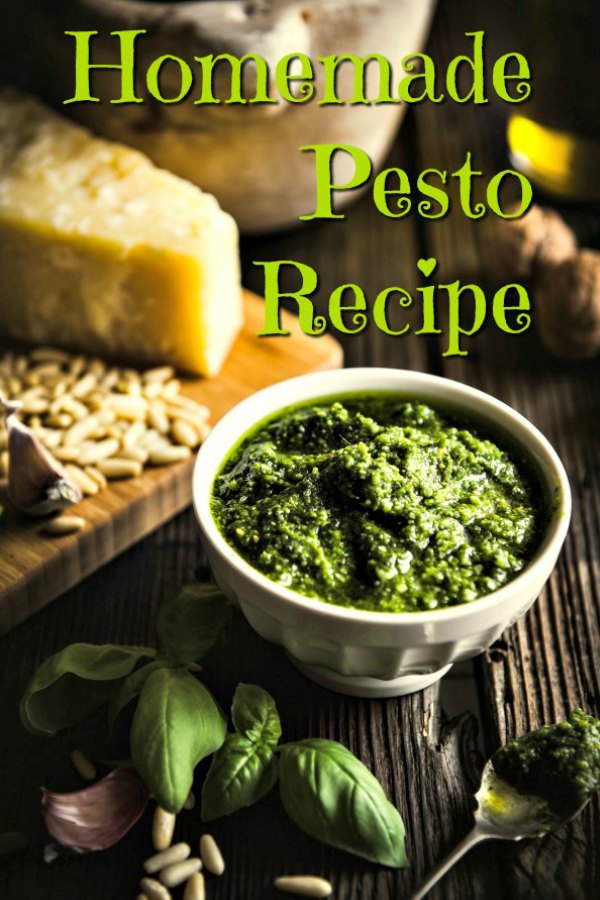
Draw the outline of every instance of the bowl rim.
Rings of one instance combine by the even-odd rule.
[[[537,585],[546,581],[553,568],[569,527],[572,502],[570,485],[563,463],[546,437],[523,415],[489,393],[446,377],[404,369],[377,367],[356,367],[311,373],[276,382],[246,397],[229,410],[213,428],[198,451],[194,467],[192,488],[194,512],[202,534],[219,556],[258,588],[280,601],[324,618],[367,625],[414,625],[425,626],[450,622],[468,615],[484,614],[530,584]],[[331,397],[337,394],[378,391],[414,394],[418,400],[418,390],[405,391],[400,382],[407,378],[426,388],[439,387],[456,394],[456,407],[485,420],[487,413],[495,412],[494,428],[512,438],[511,425],[528,436],[528,442],[516,439],[518,446],[532,462],[542,486],[555,501],[549,522],[534,556],[514,578],[498,589],[474,600],[439,609],[408,612],[382,612],[345,607],[307,596],[271,580],[248,562],[226,541],[214,521],[209,503],[215,476],[231,448],[253,426],[245,424],[218,454],[216,450],[227,427],[250,405],[265,401],[255,425],[289,406],[303,403],[303,398],[272,403],[270,397],[284,393],[288,385],[307,388],[305,400]],[[210,452],[220,457],[211,477],[207,490],[203,471],[204,461]],[[384,380],[390,378],[389,387],[356,386],[362,380]],[[542,458],[552,473],[551,479],[542,469],[536,455]],[[313,390],[319,383],[328,384],[324,390]],[[340,383],[331,389],[331,381]]]

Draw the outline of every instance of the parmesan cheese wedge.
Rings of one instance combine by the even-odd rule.
[[[144,364],[170,364],[190,372],[212,375],[218,372],[242,322],[237,226],[212,196],[168,172],[155,167],[145,156],[125,146],[99,139],[19,91],[0,90],[0,337],[56,345]]]

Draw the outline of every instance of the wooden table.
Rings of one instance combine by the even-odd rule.
[[[277,896],[270,884],[274,874],[305,869],[333,879],[336,900],[402,900],[434,863],[468,829],[471,801],[482,752],[488,754],[509,737],[563,717],[578,704],[597,715],[600,711],[600,621],[598,532],[600,525],[600,464],[597,426],[600,371],[598,360],[575,365],[558,362],[543,350],[533,333],[515,339],[488,329],[474,341],[468,358],[443,358],[436,338],[385,338],[375,329],[346,341],[346,364],[407,367],[442,374],[483,388],[524,412],[553,442],[566,464],[575,497],[572,525],[558,566],[535,608],[466,671],[479,703],[480,734],[461,678],[450,678],[423,693],[391,701],[365,701],[342,697],[313,686],[292,668],[280,650],[258,639],[238,615],[227,637],[206,662],[206,681],[226,706],[238,681],[261,683],[277,697],[287,738],[322,735],[345,742],[378,775],[406,821],[410,869],[398,872],[381,869],[315,844],[285,820],[275,797],[214,826],[228,862],[226,876],[209,884],[209,900],[268,900]],[[7,900],[106,900],[128,900],[135,896],[140,863],[150,852],[148,821],[138,827],[119,845],[106,853],[44,865],[40,860],[44,834],[40,821],[38,787],[75,788],[78,783],[67,760],[72,738],[65,736],[46,742],[28,736],[18,724],[18,699],[37,663],[72,640],[153,643],[152,619],[160,599],[171,586],[193,578],[202,559],[192,512],[186,512],[0,641],[2,740],[0,744],[0,830],[19,828],[35,836],[31,853],[0,861],[0,895]],[[261,272],[251,261],[290,258],[308,262],[320,272],[324,298],[335,285],[354,280],[371,295],[387,285],[417,286],[416,258],[437,256],[444,274],[482,281],[483,226],[456,213],[431,225],[414,215],[397,221],[382,218],[367,195],[349,211],[346,222],[319,224],[295,232],[245,241],[243,249],[245,284],[260,292]],[[489,844],[475,850],[430,896],[440,899],[496,898],[557,900],[600,897],[600,803],[596,799],[576,822],[542,841],[518,845]],[[504,109],[443,104],[411,110],[389,160],[416,173],[427,165],[454,169],[471,149],[478,167],[491,174],[504,167]],[[462,32],[487,28],[491,52],[520,49],[519,3],[499,2],[486,12],[472,0],[457,0],[441,5],[429,47],[440,62],[463,50]],[[600,218],[589,211],[569,210],[568,217],[587,244],[598,244]],[[196,813],[181,816],[180,835],[195,839],[201,827]],[[498,23],[503,17],[510,30],[503,39]],[[447,718],[447,710],[466,710],[463,716]]]

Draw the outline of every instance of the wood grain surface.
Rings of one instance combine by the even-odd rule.
[[[12,512],[0,522],[0,634],[5,632],[28,617],[188,506],[191,501],[191,481],[194,459],[193,455],[188,461],[166,467],[145,469],[140,477],[112,483],[97,495],[78,504],[76,512],[86,519],[86,527],[76,534],[54,537],[44,534],[42,522]],[[316,341],[302,333],[295,316],[284,314],[282,324],[290,333],[288,340],[268,341],[257,336],[262,326],[263,301],[246,290],[244,326],[221,372],[215,378],[183,380],[183,394],[210,407],[212,424],[244,397],[274,382],[315,370],[338,367],[344,362],[340,345],[331,337]]]
[[[410,868],[400,872],[379,868],[312,842],[284,818],[275,793],[256,807],[213,825],[228,862],[224,877],[208,881],[208,900],[277,900],[271,879],[278,874],[309,871],[332,879],[335,900],[406,900],[427,871],[469,828],[472,792],[483,757],[509,737],[563,716],[574,704],[600,715],[600,604],[599,600],[600,450],[598,438],[600,363],[561,364],[542,348],[533,331],[517,339],[488,328],[472,343],[469,358],[449,362],[436,339],[386,337],[373,329],[345,341],[346,364],[402,366],[444,374],[488,390],[528,415],[554,443],[567,466],[574,493],[574,519],[563,554],[546,590],[530,612],[470,668],[448,675],[441,684],[419,694],[390,701],[368,701],[338,696],[311,684],[293,669],[279,649],[260,640],[239,616],[206,661],[203,677],[226,707],[239,680],[260,683],[277,697],[286,737],[321,736],[342,740],[372,768],[405,819]],[[102,854],[44,864],[40,858],[45,836],[39,818],[39,784],[63,790],[80,785],[67,759],[74,740],[98,752],[93,732],[41,742],[23,732],[18,721],[18,699],[38,662],[72,640],[154,642],[152,621],[161,597],[172,585],[194,577],[202,558],[192,513],[189,509],[0,640],[0,711],[4,731],[0,749],[0,829],[19,828],[32,835],[31,851],[0,863],[0,895],[7,900],[106,900],[135,898],[141,862],[150,851],[149,815],[116,847]],[[295,259],[310,263],[320,273],[323,304],[332,287],[352,280],[362,285],[370,296],[389,284],[417,287],[415,259],[435,255],[446,273],[485,282],[486,223],[466,221],[458,212],[429,225],[413,215],[397,220],[383,219],[367,195],[339,222],[317,224],[292,232],[243,242],[244,282],[260,292],[261,272],[253,260]],[[578,900],[600,897],[600,804],[597,797],[578,820],[543,840],[515,845],[491,843],[475,849],[431,894],[432,900]],[[506,108],[491,104],[481,107],[423,104],[409,112],[388,162],[416,173],[425,166],[447,167],[470,149],[479,168],[491,174],[507,166],[504,137]],[[486,28],[490,56],[524,47],[523,4],[510,0],[487,4],[456,0],[440,4],[429,48],[441,64],[465,49],[464,32]],[[591,210],[564,209],[580,238],[595,247],[600,244],[600,215]],[[177,835],[195,840],[202,831],[197,812],[182,814]],[[471,707],[465,677],[478,701]]]

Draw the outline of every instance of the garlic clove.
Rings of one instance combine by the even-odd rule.
[[[42,787],[42,813],[47,830],[58,843],[77,853],[102,850],[114,845],[131,829],[143,814],[149,798],[148,789],[132,767],[120,766],[96,783],[79,791],[68,793],[54,793]]]
[[[79,502],[82,498],[81,490],[69,478],[66,472],[29,428],[17,418],[18,404],[7,402],[0,395],[0,412],[4,412],[8,434],[8,498],[18,510],[32,516],[44,516],[63,509]]]

